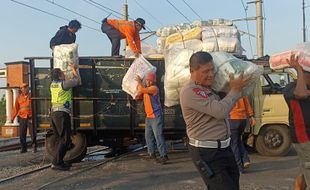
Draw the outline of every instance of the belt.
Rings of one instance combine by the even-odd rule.
[[[189,140],[189,144],[195,147],[210,148],[225,148],[229,147],[231,138],[229,137],[228,139],[221,141],[220,140],[216,141],[202,141],[190,138]]]
[[[53,107],[51,108],[52,112],[61,111],[65,112],[70,113],[70,110],[67,109],[62,107]]]

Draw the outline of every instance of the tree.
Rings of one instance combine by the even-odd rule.
[[[0,100],[0,127],[2,127],[6,120],[6,100],[5,95],[2,95],[1,99]]]

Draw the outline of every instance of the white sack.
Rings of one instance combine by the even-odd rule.
[[[215,53],[211,53],[215,66],[216,70],[214,82],[212,86],[213,89],[218,92],[227,92],[230,90],[229,83],[229,75],[230,73],[234,74],[234,76],[236,79],[239,75],[241,71],[244,71],[244,77],[248,77],[251,75],[252,77],[249,84],[245,87],[243,88],[242,93],[244,95],[249,95],[254,90],[255,86],[259,79],[261,74],[263,73],[263,68],[253,63],[239,59],[228,53],[222,52],[213,52]]]
[[[79,62],[78,49],[78,44],[73,43],[71,44],[64,44],[55,46],[53,50],[53,60],[54,68],[58,68],[62,70],[64,73],[66,77],[66,79],[72,79],[73,77],[73,75],[71,67],[70,68],[69,64],[77,64],[77,66]]]
[[[132,96],[132,98],[136,98],[137,94],[138,96],[137,87],[138,83],[137,82],[135,79],[137,75],[142,79],[144,78],[147,73],[152,72],[156,72],[156,68],[153,66],[140,54],[138,58],[136,58],[129,68],[124,77],[122,81],[122,87],[123,91],[124,91]]]

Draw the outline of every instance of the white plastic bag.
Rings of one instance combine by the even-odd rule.
[[[66,79],[71,79],[73,78],[73,74],[70,66],[68,65],[71,64],[77,64],[77,66],[79,62],[78,49],[78,44],[73,43],[71,44],[64,44],[55,46],[53,50],[53,60],[54,68],[58,68],[62,70],[64,73],[66,77]]]
[[[138,76],[142,79],[144,78],[147,73],[152,72],[156,72],[156,67],[155,67],[150,63],[140,54],[138,58],[136,58],[129,68],[124,77],[122,81],[122,90],[129,94],[134,98],[138,95],[137,86],[138,84],[136,80],[135,80],[137,75]]]
[[[231,53],[238,55],[241,55],[243,50],[241,46],[241,42],[236,38],[221,37],[219,38],[213,38],[205,39],[202,44],[202,47],[203,51],[211,52],[215,52],[219,51]]]
[[[214,81],[212,87],[215,91],[220,92],[227,92],[230,90],[229,83],[229,74],[233,74],[235,78],[239,76],[241,71],[244,71],[244,77],[249,77],[251,74],[251,79],[249,83],[246,87],[243,88],[242,93],[244,95],[249,95],[254,90],[255,86],[259,79],[261,74],[263,73],[263,68],[253,63],[239,59],[228,53],[222,52],[213,52],[215,53],[211,53],[215,65],[216,71]]]
[[[147,44],[143,44],[141,48],[142,54],[143,56],[147,58],[151,55],[158,54],[157,50],[151,45]],[[128,45],[126,48],[125,57],[128,58],[133,58],[135,57],[133,52],[132,51]]]

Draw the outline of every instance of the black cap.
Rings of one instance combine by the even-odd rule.
[[[145,30],[144,24],[145,26],[145,20],[141,18],[138,18],[134,21],[138,23],[139,23],[144,30]]]

